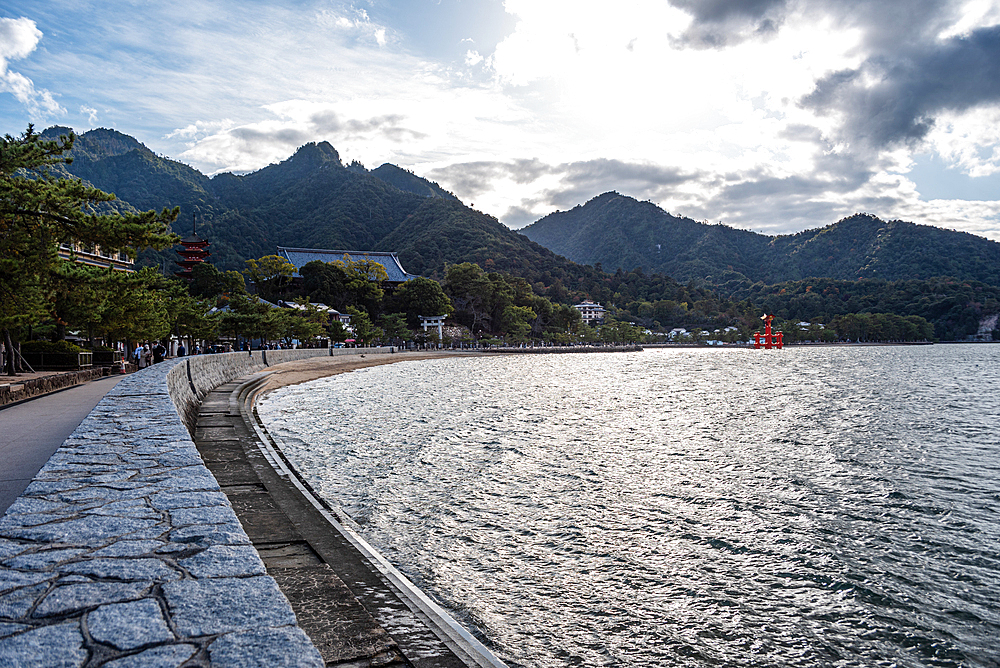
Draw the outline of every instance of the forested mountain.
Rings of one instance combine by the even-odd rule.
[[[637,288],[634,276],[609,276],[592,267],[576,264],[510,230],[493,217],[469,208],[437,185],[387,163],[370,172],[357,162],[344,167],[336,150],[326,142],[306,144],[287,160],[246,175],[221,174],[211,179],[188,166],[157,156],[132,138],[112,130],[90,130],[79,136],[66,171],[118,196],[118,205],[142,210],[181,206],[181,215],[174,227],[182,237],[190,233],[193,213],[198,213],[197,233],[210,241],[211,261],[219,270],[243,270],[245,260],[275,253],[276,246],[396,251],[408,272],[442,278],[447,263],[476,262],[487,271],[502,271],[527,279],[538,292],[566,302],[588,297],[609,302],[619,296],[619,288],[628,284],[628,293],[642,298],[705,302],[710,293],[705,289],[687,288],[665,277],[644,277]],[[172,273],[177,255],[171,251],[160,253],[146,251],[140,263],[158,265]],[[43,135],[52,138],[69,132],[69,128],[49,128]]]
[[[196,213],[198,234],[211,241],[211,263],[221,270],[243,270],[246,260],[275,253],[276,246],[395,251],[409,272],[441,279],[450,263],[475,262],[488,272],[499,271],[527,279],[535,293],[565,304],[589,298],[606,305],[617,317],[653,328],[692,327],[718,328],[739,321],[747,328],[756,326],[762,308],[793,320],[829,319],[847,313],[880,312],[927,317],[941,338],[959,338],[976,333],[978,320],[999,312],[1000,244],[965,234],[860,214],[821,229],[776,238],[673,216],[652,204],[609,192],[571,210],[548,216],[517,234],[489,215],[470,209],[441,187],[388,163],[370,171],[358,162],[345,166],[329,142],[305,144],[289,159],[246,175],[223,174],[210,178],[190,167],[157,155],[129,136],[103,128],[77,136],[71,164],[57,168],[118,196],[115,208],[145,210],[179,206],[182,212],[173,230],[182,236],[189,234]],[[142,253],[139,263],[174,272],[177,254],[171,250]],[[69,128],[50,128],[42,135],[53,139]],[[955,279],[916,280],[949,275]]]
[[[80,134],[72,152],[73,162],[63,170],[119,197],[119,207],[143,210],[180,206],[182,212],[173,230],[184,237],[191,232],[193,215],[197,215],[197,232],[211,242],[211,260],[220,270],[243,269],[245,260],[275,253],[276,245],[359,250],[380,250],[379,242],[428,198],[451,196],[436,185],[425,181],[422,195],[418,177],[386,164],[372,172],[344,167],[336,150],[326,142],[306,144],[287,160],[246,175],[223,174],[210,178],[183,164],[158,156],[137,141],[116,131],[102,129]],[[140,265],[159,265],[170,273],[177,256],[171,251],[159,252],[145,251],[140,257]],[[57,127],[44,131],[43,138],[56,138],[70,129]],[[377,177],[380,173],[408,186],[407,192]]]
[[[410,192],[427,197],[439,197],[454,200],[459,200],[453,194],[443,189],[435,182],[431,182],[417,176],[411,172],[389,163],[385,163],[369,173],[379,179],[403,191]]]
[[[853,280],[871,278],[893,281],[948,276],[1000,286],[1000,244],[971,234],[899,221],[883,221],[871,215],[858,214],[822,228],[774,237],[720,225],[713,225],[671,215],[656,206],[611,191],[569,211],[554,213],[521,230],[524,235],[557,253],[584,264],[600,263],[606,270],[642,268],[646,271],[662,272],[679,280],[702,279],[719,286],[733,281],[771,284],[813,277]]]

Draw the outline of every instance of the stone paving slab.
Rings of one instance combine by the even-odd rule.
[[[214,477],[207,471],[167,390],[167,373],[183,359],[161,363],[122,380],[67,439],[0,521],[0,665],[128,668],[132,666],[317,667],[325,665],[319,653],[297,624],[292,608],[263,564]]]

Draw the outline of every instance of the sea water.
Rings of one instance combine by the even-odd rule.
[[[279,390],[261,401],[258,412],[295,466],[328,501],[343,508],[360,526],[366,539],[512,666],[1000,666],[1000,345],[787,348],[781,351],[675,349],[613,354],[519,355],[431,360],[375,367]]]

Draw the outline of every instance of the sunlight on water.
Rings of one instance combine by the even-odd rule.
[[[1000,429],[1000,346],[961,346],[727,350],[649,350],[637,354],[533,355],[424,361],[376,367],[281,390],[260,402],[259,413],[295,465],[328,500],[344,509],[388,559],[449,609],[512,666],[996,666],[1000,660]]]

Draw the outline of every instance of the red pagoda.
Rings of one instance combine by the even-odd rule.
[[[192,234],[180,241],[182,249],[177,251],[182,259],[176,262],[183,270],[174,273],[176,276],[190,280],[192,279],[192,270],[194,266],[206,260],[210,255],[207,249],[209,242],[199,237],[196,232],[196,214],[193,218]]]

